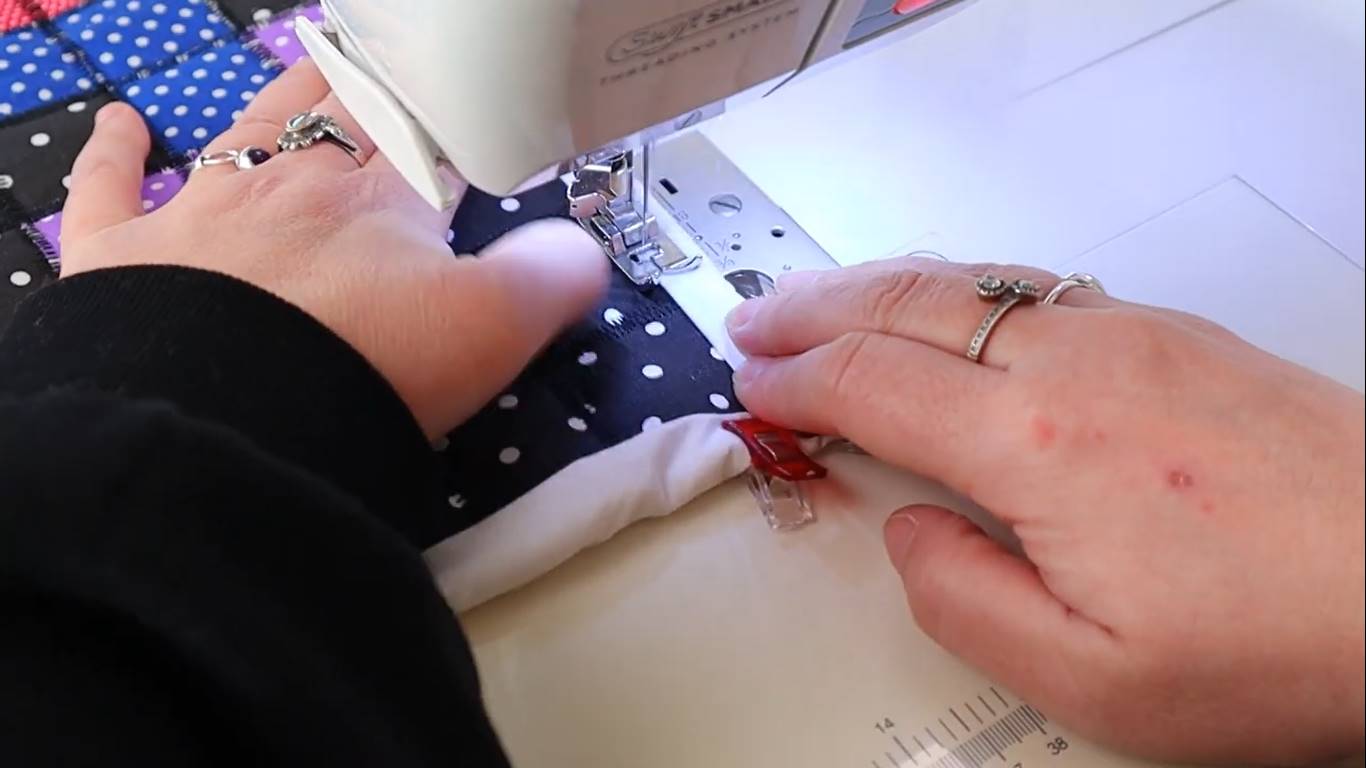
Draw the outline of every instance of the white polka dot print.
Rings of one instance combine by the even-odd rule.
[[[646,378],[652,380],[657,380],[663,377],[664,371],[661,366],[654,364],[650,364],[643,367],[641,370],[642,375]]]
[[[165,139],[169,148],[177,152],[188,154],[198,151],[209,141],[229,128],[237,111],[231,106],[248,103],[258,90],[246,83],[253,78],[266,82],[275,74],[258,55],[249,51],[240,43],[233,42],[191,57],[178,65],[122,86],[124,97],[142,112]]]
[[[10,283],[17,287],[25,287],[31,284],[32,280],[31,274],[23,270],[15,270],[9,277]]]
[[[659,417],[653,416],[647,418],[642,422],[641,429],[643,431],[648,431],[662,426],[663,422]]]
[[[448,497],[447,502],[450,507],[457,510],[462,509],[466,506],[467,502],[465,498],[460,494],[454,494]]]
[[[521,202],[515,198],[505,198],[501,200],[500,205],[503,211],[510,213],[515,213],[521,209]]]
[[[194,53],[195,49],[210,45],[216,41],[233,39],[233,30],[211,6],[202,0],[180,0],[173,9],[165,3],[147,4],[138,0],[116,0],[99,13],[71,14],[55,19],[55,25],[69,38],[81,40],[89,58],[106,77],[116,81],[128,77],[145,66],[149,66],[181,53]]]
[[[592,351],[585,351],[578,358],[578,363],[583,366],[593,366],[598,360],[598,355]]]
[[[519,404],[519,400],[517,396],[512,394],[507,394],[498,399],[497,404],[500,409],[507,410],[515,409]]]
[[[730,401],[724,396],[718,393],[713,393],[709,396],[709,400],[712,406],[719,410],[727,410],[730,406]]]
[[[498,458],[500,462],[506,465],[511,465],[516,463],[521,457],[521,453],[519,449],[515,447],[508,447],[500,451]]]
[[[654,337],[658,337],[664,335],[666,331],[665,325],[661,322],[655,321],[647,324],[644,329],[647,334]]]
[[[56,40],[24,31],[5,35],[6,43],[0,54],[0,72],[9,71],[3,91],[4,98],[0,100],[0,115],[19,114],[75,95],[79,89],[75,81],[85,72],[76,57],[62,50]]]
[[[34,147],[40,148],[48,146],[51,142],[51,138],[49,134],[42,132],[34,133],[30,138],[30,144]]]
[[[617,308],[609,308],[604,311],[603,316],[604,321],[609,325],[615,327],[620,327],[624,322],[624,316]]]
[[[578,417],[570,417],[567,422],[568,426],[573,430],[579,432],[583,432],[587,430],[588,426],[584,420]]]

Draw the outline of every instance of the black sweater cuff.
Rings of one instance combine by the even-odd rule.
[[[243,434],[264,450],[320,476],[354,497],[420,548],[439,540],[440,494],[436,461],[412,415],[387,381],[353,348],[301,309],[255,286],[218,273],[181,267],[139,266],[94,271],[58,281],[25,300],[0,344],[0,391],[21,395],[64,389],[107,392],[130,398],[167,401],[192,417],[222,424]]]

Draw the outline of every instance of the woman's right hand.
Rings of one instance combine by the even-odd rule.
[[[1148,756],[1176,760],[1296,763],[1361,751],[1363,743],[1363,515],[1364,411],[1362,395],[1253,347],[1216,325],[1190,316],[1073,289],[1058,305],[1019,307],[1002,319],[979,366],[963,357],[967,341],[989,307],[976,297],[975,279],[989,270],[911,259],[792,277],[771,297],[746,302],[729,318],[733,340],[751,359],[736,375],[738,395],[755,416],[804,431],[843,436],[882,458],[938,480],[972,498],[1014,528],[1028,560],[1016,557],[959,516],[939,508],[915,507],[896,512],[886,524],[887,546],[917,621],[934,640],[1084,735]],[[1054,283],[1058,278],[1022,268],[990,267],[993,275]]]

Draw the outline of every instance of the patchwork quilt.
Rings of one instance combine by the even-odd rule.
[[[145,209],[153,211],[176,195],[198,150],[227,128],[262,88],[305,54],[292,30],[299,15],[321,18],[319,10],[283,0],[0,0],[0,333],[8,323],[18,301],[55,279],[60,264],[59,231],[71,164],[91,131],[95,111],[113,99],[128,102],[143,115],[155,143],[143,188]],[[448,530],[422,547],[449,538],[497,513],[571,464],[685,416],[736,412],[729,368],[663,289],[640,289],[618,274],[604,303],[547,349],[523,376],[468,423],[432,447],[443,456],[450,514]],[[472,190],[454,216],[448,239],[455,254],[474,254],[512,228],[536,219],[567,215],[563,186],[558,181],[505,200]],[[585,493],[611,496],[612,488],[587,488]]]

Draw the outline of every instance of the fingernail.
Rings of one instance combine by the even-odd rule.
[[[108,104],[97,111],[94,119],[96,124],[99,124],[114,116],[119,108],[116,104]]]
[[[820,274],[820,270],[808,270],[781,274],[776,281],[777,288],[779,292],[789,291],[794,290],[810,283]]]
[[[759,300],[755,299],[748,299],[743,301],[728,313],[725,321],[729,333],[733,336],[745,326],[757,312]]]
[[[884,539],[889,558],[898,572],[902,571],[918,527],[918,522],[914,515],[906,511],[899,511],[889,518],[884,527]]]
[[[737,390],[741,389],[752,383],[760,374],[762,370],[763,363],[755,360],[746,360],[735,372],[733,376],[733,384]]]

